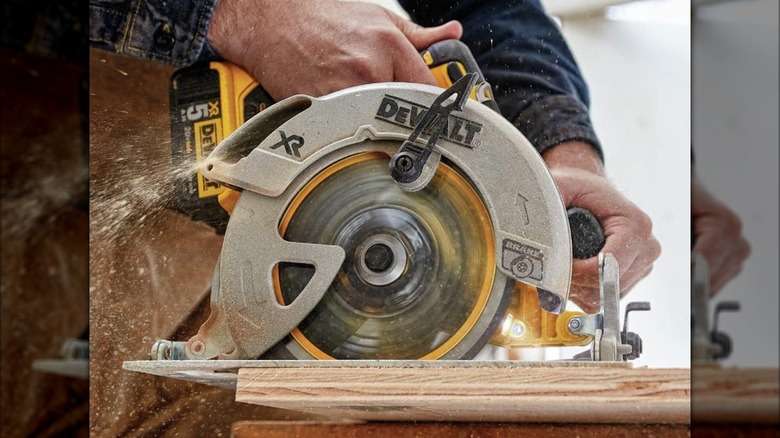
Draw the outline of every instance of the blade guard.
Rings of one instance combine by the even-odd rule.
[[[218,271],[222,307],[233,305],[230,301],[265,303],[253,306],[242,305],[242,309],[254,308],[252,315],[232,316],[243,319],[242,326],[256,317],[277,320],[281,312],[266,302],[274,295],[271,279],[272,261],[283,262],[267,248],[265,243],[280,241],[277,225],[290,200],[315,175],[336,161],[359,152],[382,151],[391,156],[409,135],[421,116],[441,92],[440,88],[416,84],[384,83],[355,87],[318,98],[300,95],[291,97],[270,107],[246,123],[221,143],[202,164],[201,171],[205,177],[243,191],[228,225]],[[572,250],[566,211],[553,178],[538,152],[514,126],[493,111],[477,102],[468,101],[462,111],[451,114],[435,150],[469,179],[487,206],[495,233],[497,269],[509,278],[536,286],[539,290],[541,306],[548,311],[559,314],[565,309],[571,280]],[[302,261],[326,268],[318,280],[319,290],[299,309],[303,315],[272,332],[263,343],[269,347],[289,333],[286,326],[298,324],[317,302],[335,276],[344,257],[340,247],[297,243],[309,254],[319,254],[323,259]],[[247,269],[253,273],[252,291],[246,289]],[[249,226],[250,219],[264,230]],[[224,317],[232,317],[226,307]],[[246,351],[257,351],[257,346]]]

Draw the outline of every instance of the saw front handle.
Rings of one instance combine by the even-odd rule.
[[[597,256],[605,244],[605,237],[604,232],[599,222],[591,212],[583,208],[574,207],[567,210],[572,242],[573,257],[577,259],[586,259]]]

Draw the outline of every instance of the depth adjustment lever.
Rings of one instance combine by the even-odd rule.
[[[415,127],[412,133],[390,160],[390,166],[391,176],[403,190],[412,192],[421,190],[428,184],[435,174],[440,160],[440,154],[434,151],[437,141],[448,121],[449,115],[456,110],[461,112],[477,80],[477,74],[472,72],[465,75],[438,96],[420,121]],[[426,145],[421,145],[416,142],[422,133],[429,134]],[[456,96],[452,102],[445,104],[452,96]]]
[[[599,284],[601,305],[599,313],[584,315],[572,318],[569,322],[569,329],[576,334],[586,334],[594,336],[594,341],[591,349],[574,356],[577,360],[606,361],[626,361],[638,358],[642,351],[642,340],[638,334],[628,331],[628,314],[633,311],[649,311],[651,307],[649,302],[631,302],[626,306],[622,331],[620,327],[619,302],[620,298],[619,277],[619,268],[617,262],[612,254],[599,253]]]

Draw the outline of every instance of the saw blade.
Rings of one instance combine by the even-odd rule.
[[[337,162],[318,175],[295,197],[283,216],[279,233],[288,241],[341,246],[345,250],[346,258],[338,275],[317,306],[292,333],[287,341],[296,344],[312,357],[319,359],[438,359],[465,338],[482,315],[496,276],[494,239],[489,215],[479,196],[466,179],[444,163],[425,190],[413,193],[402,191],[387,172],[389,157],[381,153],[363,153]],[[277,298],[283,306],[292,302],[306,285],[314,269],[304,265],[281,264],[275,268],[274,281]],[[295,357],[300,348],[289,348]]]

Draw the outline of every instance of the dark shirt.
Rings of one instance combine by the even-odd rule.
[[[423,26],[436,26],[451,20],[459,20],[465,29],[461,40],[470,48],[487,80],[493,86],[497,102],[504,116],[516,126],[541,153],[553,146],[568,141],[580,140],[590,144],[601,154],[601,148],[588,114],[589,98],[587,85],[557,25],[547,16],[538,0],[400,0],[401,5],[407,10],[414,21]]]
[[[538,0],[400,0],[415,22],[425,26],[437,25],[453,19],[459,20],[465,29],[462,39],[472,51],[486,78],[492,85],[502,114],[516,126],[541,153],[551,147],[564,142],[578,140],[591,144],[601,156],[602,152],[588,113],[589,98],[588,90],[573,56],[556,24],[547,16]],[[218,58],[206,41],[208,26],[216,0],[177,1],[173,0],[90,0],[90,42],[94,47],[180,66]]]

